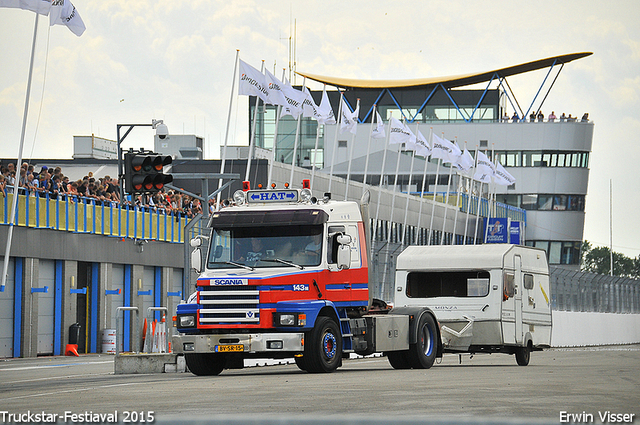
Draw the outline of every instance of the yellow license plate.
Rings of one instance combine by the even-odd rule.
[[[244,345],[240,344],[238,345],[216,345],[215,348],[215,352],[240,352],[244,351]]]

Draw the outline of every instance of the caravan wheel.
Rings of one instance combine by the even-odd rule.
[[[516,349],[515,355],[517,363],[520,366],[526,366],[529,364],[531,351],[532,351],[532,345],[530,340],[525,347],[520,347]]]

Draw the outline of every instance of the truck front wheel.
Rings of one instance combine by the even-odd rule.
[[[187,366],[192,373],[199,376],[206,376],[219,375],[224,368],[224,358],[221,354],[213,353],[192,353],[188,354],[185,354],[185,361]]]
[[[531,342],[529,342],[526,346],[517,348],[515,352],[516,361],[519,366],[526,366],[529,364],[531,351],[532,351]]]
[[[429,369],[433,364],[435,360],[437,351],[437,332],[435,320],[430,314],[423,314],[419,320],[417,328],[417,340],[415,344],[410,344],[408,355],[412,368],[417,369]]]
[[[335,371],[340,365],[342,353],[342,340],[339,328],[335,321],[328,317],[322,316],[317,319],[315,327],[308,335],[305,341],[304,357],[301,361],[309,373],[327,373]]]

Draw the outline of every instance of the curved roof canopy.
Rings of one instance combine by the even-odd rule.
[[[430,86],[441,84],[447,88],[452,88],[465,86],[490,81],[496,74],[502,78],[523,73],[570,62],[593,54],[591,52],[582,52],[551,57],[513,66],[480,73],[476,73],[445,77],[423,78],[404,80],[363,80],[335,77],[329,77],[295,71],[297,74],[315,81],[338,87],[347,88],[370,89],[395,88],[414,88],[424,86]]]

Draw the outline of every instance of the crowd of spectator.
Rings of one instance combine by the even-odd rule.
[[[574,117],[570,113],[567,117],[563,111],[560,117],[556,116],[554,110],[548,115],[547,120],[549,122],[554,122],[557,120],[560,122],[574,122],[578,121],[578,117]],[[527,122],[526,118],[520,118],[518,114],[515,111],[511,117],[505,112],[502,122]],[[532,111],[529,117],[529,122],[544,122],[545,116],[541,110],[537,111]],[[588,113],[584,113],[581,119],[580,117],[580,122],[588,122],[589,120]]]
[[[39,172],[35,170],[33,165],[24,162],[17,172],[14,164],[10,163],[0,165],[0,197],[5,197],[14,191],[16,178],[18,178],[18,193],[33,197],[67,200],[71,202],[80,202],[113,207],[124,206],[134,206],[156,212],[191,218],[202,212],[201,200],[173,190],[162,190],[154,194],[126,195],[120,200],[120,183],[117,178],[112,178],[107,175],[97,178],[90,172],[81,179],[71,181],[69,177],[63,174],[61,167],[50,168],[43,166]],[[210,211],[215,210],[215,199],[208,202]]]

